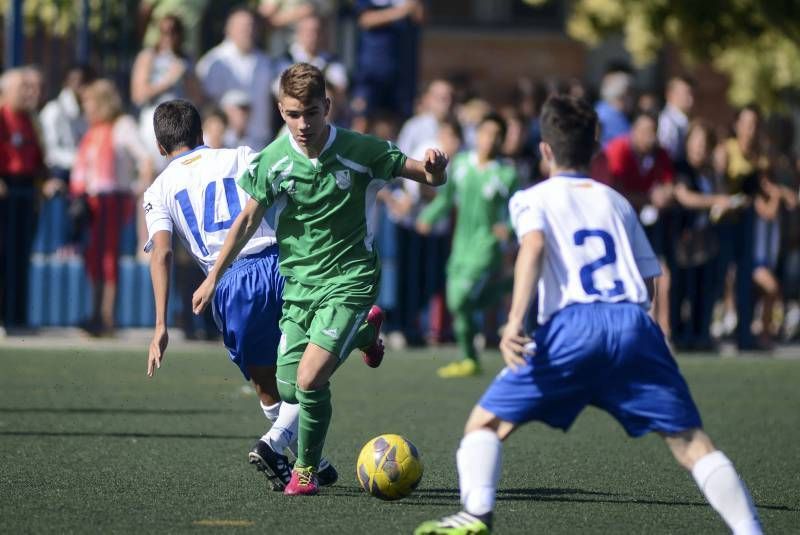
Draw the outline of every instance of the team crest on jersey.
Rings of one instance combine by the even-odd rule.
[[[336,183],[339,188],[343,190],[349,189],[351,187],[352,181],[349,169],[338,171],[335,172],[335,177]]]
[[[331,338],[335,340],[338,339],[339,335],[338,330],[337,328],[328,328],[322,330],[322,333]]]
[[[292,179],[287,182],[286,187],[286,193],[291,196],[295,194],[297,190],[295,181],[296,180]]]

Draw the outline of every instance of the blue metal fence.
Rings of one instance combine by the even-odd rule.
[[[58,196],[43,203],[39,215],[29,270],[28,305],[28,325],[35,328],[49,326],[77,326],[87,319],[91,312],[91,287],[86,273],[83,258],[74,254],[63,254],[62,250],[67,243],[67,202],[64,197]],[[132,254],[136,250],[135,223],[131,223],[123,231],[121,250],[123,254],[119,261],[119,274],[116,313],[117,326],[121,328],[153,326],[154,320],[154,304],[148,264],[137,260]],[[180,312],[180,303],[173,289],[170,301],[170,318]]]

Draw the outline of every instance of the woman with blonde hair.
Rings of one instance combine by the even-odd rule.
[[[74,198],[83,199],[88,215],[88,228],[89,238],[85,252],[86,269],[93,287],[92,316],[85,328],[92,335],[109,334],[113,331],[120,237],[124,225],[132,221],[134,214],[134,200],[151,182],[152,168],[147,151],[139,137],[137,126],[133,118],[123,113],[122,101],[114,82],[101,78],[88,86],[82,94],[83,109],[89,128],[80,143],[70,183],[70,192]]]

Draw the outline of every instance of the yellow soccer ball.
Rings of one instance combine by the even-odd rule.
[[[357,461],[357,478],[362,489],[381,500],[397,500],[408,496],[418,486],[423,474],[423,466],[417,448],[408,440],[400,435],[392,434],[384,434],[370,440],[362,448]]]

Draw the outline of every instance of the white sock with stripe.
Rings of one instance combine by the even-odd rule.
[[[267,444],[277,453],[284,454],[284,449],[288,448],[296,457],[297,439],[297,433],[299,409],[299,405],[279,402],[269,406],[261,403],[262,409],[266,417],[272,424],[268,432],[261,437],[261,440]]]
[[[709,503],[720,515],[735,535],[761,535],[762,531],[758,516],[749,493],[730,460],[720,451],[715,451],[706,455],[697,461],[692,470],[692,474],[697,484]]]
[[[457,454],[457,465],[458,469],[461,501],[465,511],[471,515],[484,516],[491,514],[494,507],[496,490],[501,473],[502,443],[494,432],[486,429],[481,429],[467,434],[461,441]]]

